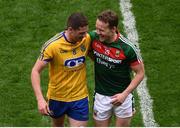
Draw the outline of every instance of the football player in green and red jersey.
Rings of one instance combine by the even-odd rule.
[[[132,97],[133,99],[132,92],[139,84],[143,80],[144,74],[144,68],[142,60],[138,49],[127,39],[123,35],[119,33],[117,28],[118,26],[118,17],[116,13],[110,10],[106,10],[99,14],[96,21],[96,32],[90,32],[91,37],[92,41],[92,52],[94,59],[95,67],[94,65],[95,71],[95,88],[94,113],[93,118],[94,116],[95,124],[98,127],[108,127],[109,125],[112,114],[114,112],[116,119],[116,126],[121,127],[125,127],[129,126],[133,113],[133,105]],[[131,80],[131,71],[135,71],[135,75]]]

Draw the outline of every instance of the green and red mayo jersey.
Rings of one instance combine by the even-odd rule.
[[[127,88],[131,81],[131,70],[130,65],[136,65],[142,62],[141,55],[140,57],[139,51],[129,40],[124,37],[119,33],[118,32],[118,37],[115,42],[109,43],[103,43],[99,41],[99,37],[95,32],[91,32],[88,34],[90,34],[92,41],[92,45],[91,43],[92,48],[91,52],[92,52],[94,59],[95,67],[94,65],[95,71],[95,92],[96,92],[103,95],[111,96],[122,92]]]

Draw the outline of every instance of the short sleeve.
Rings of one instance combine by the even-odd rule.
[[[40,52],[39,60],[40,60],[48,62],[52,60],[53,58],[53,49],[52,45],[48,44],[44,44],[42,47],[41,51]]]
[[[142,62],[142,58],[140,54],[140,51],[135,45],[131,44],[133,45],[129,45],[128,51],[127,54],[128,52],[127,56],[129,64],[133,66],[134,65],[136,65]]]

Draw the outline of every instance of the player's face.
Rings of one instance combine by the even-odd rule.
[[[105,23],[97,19],[96,22],[96,32],[99,36],[99,40],[102,42],[106,41],[106,42],[110,41],[113,37],[114,32],[112,31],[114,30],[109,28],[109,24],[107,23]]]
[[[73,41],[74,42],[78,42],[82,40],[86,35],[88,31],[88,26],[83,26],[85,27],[78,27],[80,28],[76,30],[72,30],[71,36]]]

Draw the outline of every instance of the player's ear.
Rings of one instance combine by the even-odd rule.
[[[117,27],[114,26],[111,28],[112,32],[116,32],[117,31]]]
[[[68,31],[71,32],[73,31],[73,28],[72,27],[68,27]]]

